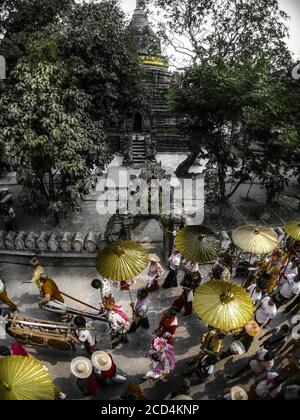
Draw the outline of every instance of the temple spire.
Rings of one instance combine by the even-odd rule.
[[[146,1],[144,0],[136,0],[136,9],[138,9],[145,10],[146,6]]]

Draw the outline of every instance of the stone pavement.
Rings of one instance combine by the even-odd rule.
[[[146,354],[149,349],[152,331],[156,328],[164,310],[169,307],[180,293],[180,288],[170,290],[161,290],[150,295],[151,304],[149,316],[150,322],[150,331],[139,330],[134,334],[130,335],[130,343],[112,351],[114,357],[121,372],[128,376],[128,383],[142,383],[142,388],[149,399],[165,399],[176,387],[186,368],[185,361],[198,353],[200,336],[208,329],[205,324],[199,320],[195,314],[187,318],[179,315],[179,328],[176,336],[175,351],[177,358],[177,364],[175,370],[165,383],[160,382],[142,381],[143,376],[149,368],[150,364]],[[37,305],[39,297],[35,285],[20,285],[20,281],[29,281],[31,277],[31,268],[27,266],[3,264],[1,268],[0,276],[6,280],[9,294],[21,309],[21,314],[40,319],[56,320],[56,315],[43,312]],[[67,267],[46,267],[49,276],[55,279],[61,290],[96,307],[99,293],[90,287],[91,280],[98,276],[94,268]],[[74,377],[70,374],[69,365],[74,354],[50,349],[41,349],[28,347],[29,351],[47,367],[56,384],[61,386],[62,390],[67,394],[69,399],[78,399],[82,398],[76,387]],[[204,384],[198,385],[196,376],[193,382],[192,395],[194,399],[216,399],[222,395],[227,385],[224,376],[224,372],[231,372],[245,362],[245,357],[233,359],[218,364],[215,375]],[[113,385],[101,388],[94,399],[116,399],[124,390],[126,385]],[[97,329],[98,344],[101,349],[106,349],[108,340],[107,327],[99,322],[94,322]],[[114,291],[118,303],[122,304],[130,315],[130,300],[127,292]],[[252,382],[247,375],[238,382],[247,388]],[[143,285],[140,280],[133,288],[133,295],[136,296],[136,290]],[[208,276],[209,266],[202,266],[203,275]],[[279,315],[273,325],[278,325],[283,321],[283,317]],[[80,308],[77,304],[66,300],[70,306]],[[7,344],[7,340],[0,340],[0,345]],[[80,350],[75,355],[85,354]],[[258,347],[254,346],[253,353]]]

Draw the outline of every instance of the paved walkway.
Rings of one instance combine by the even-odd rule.
[[[154,383],[150,381],[143,382],[142,377],[149,368],[150,364],[146,355],[150,345],[152,332],[157,326],[164,310],[169,307],[180,293],[180,288],[170,290],[161,290],[149,296],[151,303],[149,316],[150,320],[150,331],[140,330],[130,336],[130,343],[116,349],[112,352],[120,371],[128,376],[128,383],[140,383],[146,395],[151,399],[164,399],[175,389],[186,368],[185,362],[198,353],[200,336],[208,329],[205,324],[199,320],[194,313],[189,319],[179,315],[179,326],[175,346],[175,351],[177,358],[177,364],[175,370],[171,375],[166,383]],[[35,286],[31,285],[20,285],[20,281],[29,280],[31,276],[31,268],[18,265],[2,264],[0,275],[6,280],[9,294],[22,310],[22,314],[39,319],[55,319],[55,315],[40,310],[37,304],[39,298]],[[90,287],[91,280],[97,276],[95,269],[84,268],[48,267],[47,272],[58,284],[61,290],[93,305],[97,305],[99,293]],[[45,364],[54,380],[68,396],[69,399],[82,399],[75,384],[75,380],[71,374],[69,368],[73,355],[69,353],[59,352],[49,349],[29,349],[31,353]],[[245,357],[226,360],[226,361],[218,364],[215,375],[203,385],[197,384],[197,378],[193,379],[192,395],[194,399],[216,399],[222,395],[226,386],[225,373],[234,371],[236,367],[245,364]],[[114,385],[100,389],[94,399],[116,399],[125,389],[125,385]],[[103,324],[96,322],[98,341],[100,349],[106,349],[108,341],[107,329]],[[116,299],[130,315],[130,300],[127,292],[123,293],[115,289]],[[247,389],[254,380],[247,375],[239,380]],[[279,315],[273,325],[277,325],[284,321],[283,317]],[[134,286],[133,295],[136,296],[136,289],[142,286],[141,280]],[[205,276],[209,273],[209,266],[203,266],[202,271]],[[7,340],[0,340],[0,345],[7,345]],[[75,355],[84,354],[80,349]],[[253,348],[253,354],[257,348],[257,343]]]

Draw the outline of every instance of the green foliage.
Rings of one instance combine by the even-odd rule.
[[[269,196],[276,195],[284,186],[289,175],[289,169],[287,164],[291,159],[291,151],[298,140],[298,134],[294,125],[290,100],[290,92],[287,80],[270,70],[267,63],[261,62],[257,65],[247,62],[240,66],[235,66],[221,61],[216,64],[206,64],[189,68],[183,77],[181,84],[178,88],[175,108],[182,120],[182,127],[192,138],[191,149],[209,160],[206,171],[207,179],[207,202],[213,205],[226,203],[242,183],[251,179],[254,174],[261,179],[262,184],[266,189]],[[276,191],[271,191],[272,178],[276,186]],[[234,187],[229,191],[226,186],[226,180]]]
[[[104,133],[100,124],[92,120],[89,115],[90,99],[86,93],[69,84],[68,75],[62,62],[56,64],[44,62],[32,63],[30,59],[19,62],[14,73],[16,84],[15,91],[11,93],[9,97],[2,97],[0,107],[6,106],[6,123],[0,137],[10,145],[10,151],[14,159],[17,170],[18,181],[23,185],[36,193],[39,204],[55,214],[65,213],[69,210],[79,208],[81,196],[89,191],[90,184],[108,162],[109,156],[104,139]]]

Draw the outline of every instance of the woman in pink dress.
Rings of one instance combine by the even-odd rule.
[[[152,343],[151,349],[148,353],[152,363],[151,368],[144,377],[145,380],[151,379],[154,380],[166,380],[170,373],[175,368],[176,360],[173,347],[172,345],[168,344],[167,340],[163,338],[157,337]]]

